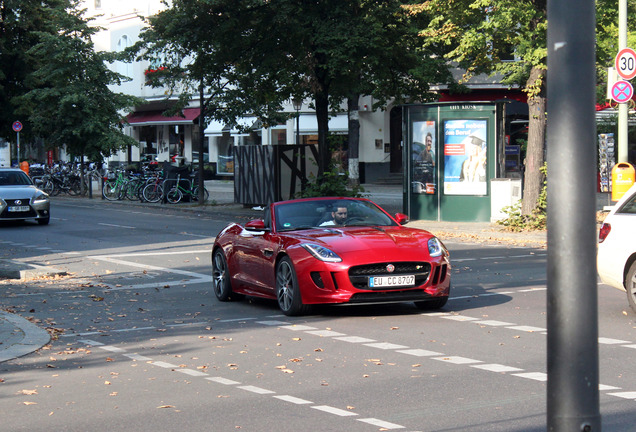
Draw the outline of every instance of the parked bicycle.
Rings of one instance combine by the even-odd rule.
[[[198,185],[193,185],[191,179],[181,179],[181,175],[177,174],[176,183],[172,184],[175,180],[166,180],[164,183],[170,182],[170,188],[166,194],[167,201],[174,204],[180,202],[186,195],[193,201],[198,201],[199,195],[199,190]],[[209,198],[209,193],[206,188],[203,188],[203,201],[206,202]],[[183,183],[187,183],[187,187],[183,187]]]

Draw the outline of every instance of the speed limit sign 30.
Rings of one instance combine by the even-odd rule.
[[[615,68],[619,76],[625,80],[630,80],[636,76],[636,53],[633,49],[629,48],[625,48],[619,51],[615,59]]]

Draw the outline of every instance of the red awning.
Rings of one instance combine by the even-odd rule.
[[[175,115],[177,116],[164,116],[162,110],[146,111],[140,111],[129,114],[127,118],[128,123],[138,126],[147,125],[170,124],[192,124],[193,120],[198,117],[200,110],[199,108],[187,108],[182,111],[183,116]]]

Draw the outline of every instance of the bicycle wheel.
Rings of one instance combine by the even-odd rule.
[[[179,203],[182,198],[183,198],[183,194],[177,187],[173,187],[166,195],[167,201],[173,204]]]
[[[103,186],[102,194],[105,199],[110,201],[114,201],[119,199],[120,192],[120,188],[118,184],[116,183],[106,182]]]
[[[145,201],[152,203],[157,203],[162,199],[163,195],[163,187],[159,184],[147,184],[143,189],[142,194]]]
[[[53,181],[49,179],[44,182],[41,188],[45,193],[52,196],[55,187]]]
[[[71,179],[69,183],[67,193],[71,196],[76,196],[80,195],[81,191],[81,183],[79,179]]]
[[[137,180],[130,180],[126,186],[126,189],[125,198],[129,200],[134,201],[139,199],[139,192],[138,194],[139,188],[140,188],[142,183]]]
[[[195,186],[193,193],[192,200],[194,201],[198,201],[199,197],[199,191],[198,186]],[[209,200],[209,193],[205,187],[203,189],[204,198],[203,202],[205,203],[206,202]]]

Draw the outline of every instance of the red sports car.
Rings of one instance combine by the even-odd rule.
[[[424,309],[441,308],[447,303],[450,290],[450,270],[449,253],[440,240],[427,231],[402,226],[409,221],[406,215],[398,213],[394,218],[370,200],[359,198],[308,198],[273,203],[264,210],[264,218],[250,221],[243,226],[235,223],[230,224],[216,237],[212,252],[212,264],[214,291],[218,300],[223,301],[240,298],[244,295],[276,299],[283,313],[290,316],[307,313],[312,304],[355,304],[388,303],[413,301],[417,307]]]

